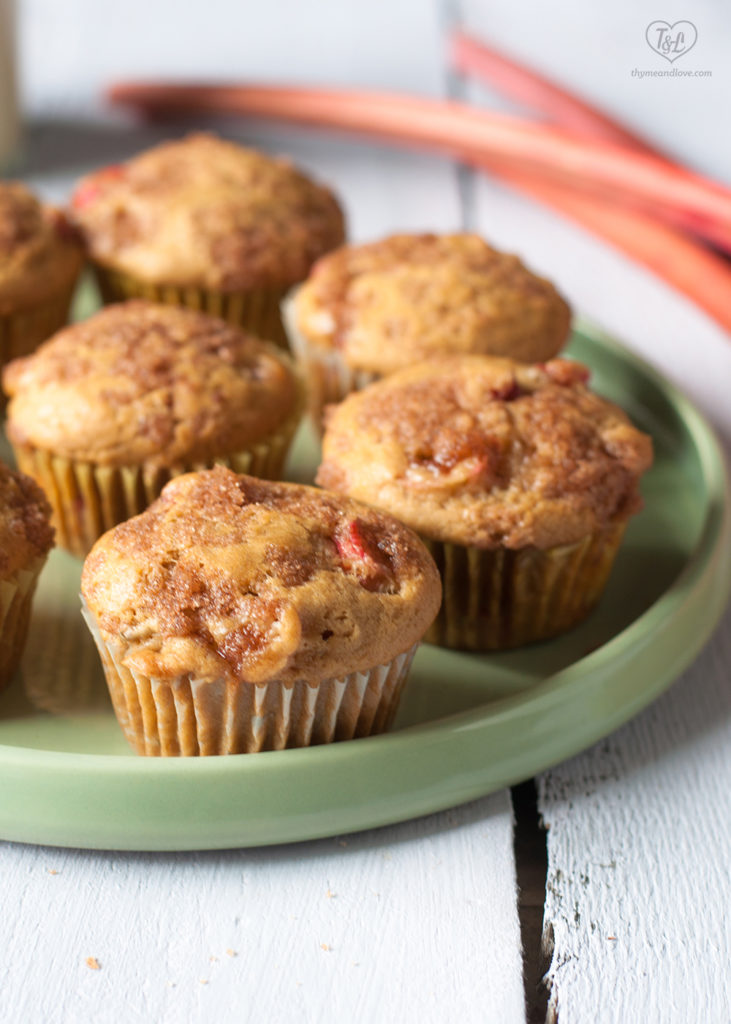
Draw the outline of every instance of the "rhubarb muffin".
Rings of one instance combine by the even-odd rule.
[[[396,235],[371,244],[342,247],[318,261],[308,279],[284,305],[291,346],[303,367],[311,395],[311,409],[317,424],[325,404],[337,401],[374,380],[424,360],[448,355],[473,354],[506,356],[523,362],[547,361],[558,353],[568,337],[571,309],[550,282],[530,272],[516,256],[497,251],[476,234],[446,234]]]
[[[105,302],[137,297],[200,309],[246,328],[263,338],[286,345],[279,307],[285,291],[305,278],[315,260],[344,241],[344,219],[333,192],[312,180],[286,160],[274,158],[207,134],[195,134],[180,140],[163,143],[121,165],[104,168],[84,178],[73,194],[71,205],[74,220],[83,235]]]
[[[145,509],[172,476],[219,463],[262,477],[279,477],[303,408],[302,386],[290,359],[280,349],[218,319],[184,309],[136,300],[108,307],[87,320],[64,329],[30,355],[6,366],[2,385],[10,397],[6,429],[20,468],[39,481],[52,504],[59,545],[78,555],[85,555],[98,537],[115,524]]]
[[[246,753],[312,745],[365,736],[385,730],[392,721],[415,648],[435,615],[440,601],[439,575],[430,556],[415,534],[395,519],[352,500],[296,484],[266,482],[220,467],[175,478],[144,513],[114,528],[98,541],[84,563],[81,588],[84,613],[99,650],[118,719],[133,748],[146,755],[200,755]]]
[[[559,634],[582,620],[599,600],[629,518],[642,507],[638,482],[653,460],[651,439],[633,426],[622,410],[587,389],[588,369],[572,360],[554,360],[542,365],[526,365],[495,357],[465,356],[419,364],[369,386],[329,411],[317,481],[323,486],[383,508],[416,530],[424,538],[443,576],[444,602],[428,639],[443,646],[485,650],[513,647]]]
[[[43,204],[21,183],[0,182],[0,364],[28,353],[66,323],[73,292],[84,261],[83,248],[78,237],[59,210]]]
[[[4,688],[11,679],[19,664],[27,636],[32,601],[38,577],[53,545],[54,533],[50,523],[51,509],[42,491],[32,479],[9,468],[0,461],[0,689]]]

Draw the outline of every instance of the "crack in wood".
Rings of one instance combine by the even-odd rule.
[[[550,922],[545,930],[543,925],[548,861],[547,856],[546,831],[538,811],[535,781],[531,780],[512,788],[511,793],[515,819],[514,846],[518,892],[518,908],[521,932],[527,1024],[556,1024],[555,1014],[549,1012],[549,991],[544,979],[553,955],[553,937]]]

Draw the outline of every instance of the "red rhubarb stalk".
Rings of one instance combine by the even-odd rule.
[[[654,156],[669,167],[677,166],[658,150],[595,107],[522,64],[458,30],[451,39],[451,56],[456,69],[462,73],[474,76],[505,96],[543,114],[550,122],[583,138],[621,145],[636,152]],[[699,224],[695,216],[683,209],[660,205],[656,198],[652,203],[630,202],[622,196],[627,205],[649,212],[663,220],[705,238],[731,254],[731,232],[709,222]],[[606,197],[606,191],[583,183],[589,194]]]
[[[731,332],[731,265],[679,232],[640,213],[607,205],[602,201],[555,184],[513,171],[508,171],[491,166],[492,172],[523,193],[553,208],[611,244],[639,263],[647,267],[667,283],[692,300],[726,330]]]
[[[456,31],[451,40],[451,55],[455,68],[462,73],[474,76],[506,97],[542,114],[550,121],[587,139],[617,144],[636,151],[662,158],[661,154],[645,141],[597,109],[545,77],[463,32]]]

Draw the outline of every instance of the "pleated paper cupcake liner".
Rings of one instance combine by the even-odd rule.
[[[477,651],[486,651],[513,648],[559,635],[582,621],[597,603],[606,585],[626,524],[620,523],[586,537],[578,543],[542,550],[535,548],[487,550],[424,539],[442,575],[444,597],[439,614],[424,640],[443,647]]]
[[[75,283],[62,292],[37,303],[31,308],[0,315],[0,365],[4,365],[12,359],[27,355],[34,351],[40,344],[67,324]]]
[[[93,268],[104,304],[139,298],[163,304],[185,307],[218,317],[232,324],[243,328],[260,338],[273,342],[283,348],[287,349],[287,340],[281,317],[280,304],[287,289],[282,287],[257,288],[244,292],[226,292],[190,286],[158,285],[139,280],[130,275],[93,263]]]
[[[316,430],[321,434],[323,413],[326,405],[338,403],[354,391],[360,390],[381,378],[379,374],[349,368],[339,351],[320,347],[310,343],[297,326],[294,308],[294,293],[290,292],[282,304],[282,317],[286,330],[290,348],[304,376],[308,394],[308,410]]]
[[[36,560],[26,569],[16,571],[13,575],[0,582],[0,689],[4,688],[11,680],[20,663],[27,636],[33,597],[37,581],[47,558],[43,557]]]
[[[277,433],[246,450],[202,462],[184,463],[168,467],[124,466],[106,466],[91,462],[76,461],[52,454],[28,444],[17,444],[13,446],[18,468],[35,479],[45,492],[53,511],[52,521],[56,531],[57,545],[83,558],[102,534],[116,525],[144,511],[159,495],[165,484],[174,477],[183,473],[208,469],[216,465],[223,465],[238,473],[244,473],[265,479],[279,479],[299,420],[299,413],[289,419]]]
[[[105,642],[88,607],[82,610],[98,648],[117,719],[130,745],[140,754],[151,756],[203,756],[248,753],[316,745],[368,736],[387,730],[394,717],[417,645],[395,658],[389,664],[335,678],[286,682],[275,679],[256,684],[243,681],[207,680],[185,675],[172,679],[151,678],[127,668],[123,662],[125,647]]]

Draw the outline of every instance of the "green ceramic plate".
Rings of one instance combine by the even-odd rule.
[[[127,748],[112,713],[96,654],[77,610],[80,563],[64,553],[54,552],[38,590],[28,647],[19,677],[0,698],[0,838],[78,847],[171,850],[235,847],[302,840],[382,825],[442,809],[517,782],[581,750],[632,716],[667,687],[703,646],[725,606],[731,577],[731,517],[723,458],[710,428],[685,398],[633,354],[589,329],[575,335],[570,352],[593,367],[596,389],[624,406],[655,441],[656,461],[644,484],[645,511],[632,522],[605,596],[590,620],[559,640],[500,655],[476,656],[421,647],[395,727],[388,735],[310,749],[201,759],[147,759],[134,756]],[[292,462],[293,478],[310,479],[316,457],[311,439],[303,432]]]

